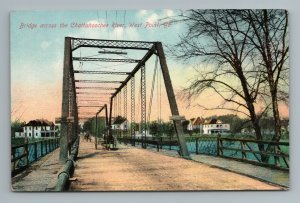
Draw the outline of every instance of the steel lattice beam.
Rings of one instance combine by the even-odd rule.
[[[103,102],[97,101],[78,101],[79,104],[86,105],[98,105]]]
[[[140,69],[141,67],[145,65],[146,61],[155,53],[155,47],[152,47],[145,55],[142,59],[136,66],[129,75],[120,86],[113,95],[113,97],[117,95],[118,93],[129,81]]]
[[[89,106],[78,106],[78,108],[86,107],[89,108],[93,108],[97,107],[98,108],[103,106],[93,106],[87,105]]]
[[[141,60],[131,59],[121,59],[105,58],[98,58],[82,57],[73,57],[73,61],[90,61],[103,62],[107,62],[124,63],[137,63]]]
[[[82,83],[105,83],[103,84],[108,83],[121,83],[124,81],[110,81],[96,80],[75,80],[75,82]]]
[[[105,98],[90,98],[86,97],[88,98],[84,97],[80,97],[78,100],[78,102],[99,102],[108,101],[110,98],[109,97]],[[81,94],[77,96],[83,96]]]
[[[144,64],[141,68],[141,128],[142,132],[141,132],[143,140],[144,140],[143,144],[143,148],[146,148],[146,115],[146,75],[145,77],[146,73],[145,66]]]
[[[91,102],[89,101],[95,102],[99,102],[99,99],[94,98],[96,99],[87,99],[85,100],[80,98],[78,101],[81,102]]]
[[[94,117],[95,113],[96,115],[96,110],[95,112],[89,113],[79,113],[79,116],[89,116]]]
[[[70,115],[66,115],[69,113],[75,117],[75,124],[76,122],[77,113],[76,95],[111,95],[110,99],[109,126],[111,127],[113,103],[117,104],[115,98],[118,94],[141,68],[141,87],[140,91],[141,97],[141,123],[142,135],[144,140],[143,147],[146,147],[146,90],[145,64],[152,55],[154,54],[158,55],[163,78],[170,107],[173,121],[180,147],[181,156],[189,159],[190,158],[184,138],[183,131],[180,119],[178,119],[179,113],[173,89],[165,56],[161,42],[126,41],[122,40],[112,40],[90,39],[74,38],[66,37],[65,40],[64,74],[63,87],[63,92],[72,91],[72,95],[63,94],[62,116],[65,120]],[[102,52],[109,51],[108,49],[115,49],[111,51],[115,51],[117,49],[124,49],[147,50],[147,52],[141,60],[136,65],[134,69],[130,72],[97,71],[97,69],[91,70],[77,70],[73,71],[72,56],[72,52],[81,47],[100,48]],[[89,74],[127,75],[126,79],[121,84],[114,93],[106,92],[76,92],[74,77],[74,73]],[[66,158],[67,152],[66,141],[68,141],[66,134],[71,134],[67,123],[62,123],[62,127],[61,148],[62,148],[60,156],[61,161]],[[118,59],[97,59],[106,62],[122,62]],[[111,128],[109,128],[109,139],[106,141],[113,141]],[[73,83],[71,87],[68,87],[69,78],[71,77]],[[114,112],[119,109],[116,105]],[[68,104],[75,108],[69,108]]]
[[[93,97],[89,96],[79,95],[81,96],[76,98],[79,100],[99,100],[97,101],[104,99],[110,99],[110,97],[106,96],[108,97],[102,96],[97,96]]]
[[[122,118],[122,106],[121,108],[122,102],[121,104],[122,100],[122,95],[120,92],[118,102],[118,106],[119,110],[118,108],[119,114]],[[118,135],[121,136],[121,129],[118,130]]]
[[[100,102],[100,103],[104,101],[108,101],[110,99],[109,98],[105,99],[93,100],[87,101],[88,102]],[[80,102],[85,102],[85,100],[77,100]]]
[[[88,86],[84,87],[76,87],[76,89],[92,89],[107,90],[115,90],[118,88],[106,87],[101,87],[91,86]]]
[[[112,95],[112,93],[103,92],[105,93],[97,92],[77,92],[77,94],[84,95],[84,94],[91,95]]]
[[[117,109],[118,115],[122,116],[121,115],[120,108],[121,102],[120,104],[121,99],[120,95],[121,97],[121,94],[118,94],[117,97],[118,97],[117,101],[117,105],[118,111]]]
[[[89,94],[97,96],[112,95],[113,93],[111,89],[111,91],[107,90],[103,90],[99,89],[100,90],[95,89],[91,89],[89,90],[81,91],[79,92],[78,90],[77,95],[80,94],[80,95],[85,94]]]
[[[127,84],[124,88],[124,97],[123,95],[124,103],[124,113],[123,111],[124,115],[124,116],[127,120]]]
[[[85,47],[104,48],[123,49],[129,49],[144,50],[148,50],[152,48],[154,44],[154,42],[136,41],[115,40],[107,40],[93,39],[73,38],[72,39],[72,51],[73,51],[81,47]]]
[[[105,71],[97,71],[81,70],[74,70],[74,73],[81,74],[103,74],[118,75],[128,75],[131,73],[129,72],[121,72]]]
[[[123,55],[127,55],[127,52],[121,51],[116,51],[104,50],[102,51],[98,51],[99,54],[110,54]]]
[[[131,80],[131,138],[135,139],[135,132],[134,125],[133,125],[135,122],[135,77],[132,77]],[[135,146],[135,142],[133,141],[132,145]]]
[[[102,100],[100,101],[78,101],[82,104],[91,104],[89,103],[93,102],[93,104],[102,104],[107,102],[109,100],[104,100],[106,101]]]

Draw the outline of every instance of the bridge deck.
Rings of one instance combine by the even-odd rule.
[[[194,190],[280,190],[282,188],[268,184],[264,182],[238,174],[196,162],[175,157],[168,156],[155,152],[127,146],[122,146],[118,151],[107,151],[103,149],[95,150],[92,142],[81,141],[76,170],[75,169],[74,178],[70,186],[70,191],[174,191],[183,190],[187,191]]]

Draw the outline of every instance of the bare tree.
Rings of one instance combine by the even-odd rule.
[[[261,130],[259,123],[259,117],[256,112],[255,105],[260,95],[261,89],[265,88],[263,75],[258,71],[258,67],[254,65],[256,54],[253,50],[253,46],[248,46],[248,37],[244,33],[248,34],[251,30],[251,26],[249,22],[243,21],[239,15],[236,15],[234,10],[188,10],[180,15],[175,21],[184,22],[188,29],[187,33],[180,37],[180,42],[170,49],[173,55],[186,61],[201,59],[196,63],[206,63],[214,65],[209,71],[205,71],[201,70],[197,76],[184,91],[189,98],[199,94],[208,89],[211,89],[219,95],[226,102],[216,108],[231,110],[244,114],[250,118],[256,135],[256,140],[262,140]],[[225,105],[229,103],[234,104],[234,108]],[[260,150],[264,150],[264,146],[259,146]],[[237,29],[243,31],[243,33],[236,31]]]
[[[274,126],[275,134],[272,139],[274,141],[279,141],[281,137],[281,124],[278,105],[278,101],[283,100],[286,102],[288,95],[286,88],[288,85],[288,76],[289,68],[287,63],[289,47],[288,44],[288,14],[286,10],[280,10],[245,10],[237,14],[241,16],[242,20],[246,21],[251,26],[250,32],[247,33],[242,30],[237,29],[236,31],[240,32],[246,36],[249,46],[252,46],[257,54],[257,63],[263,67],[261,71],[264,75],[264,78],[268,85],[269,94],[264,95],[271,97],[272,111],[274,118]]]

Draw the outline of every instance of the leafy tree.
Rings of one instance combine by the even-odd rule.
[[[88,120],[84,122],[83,126],[83,130],[84,132],[88,132],[91,133],[92,131],[92,119],[93,118],[89,119]]]
[[[230,131],[233,133],[240,133],[242,129],[246,127],[247,123],[249,123],[249,120],[247,119],[243,119],[236,115],[232,114],[226,114],[228,115],[224,115],[218,116],[218,120],[219,119],[225,123],[229,123],[230,125]]]
[[[98,137],[105,133],[106,129],[105,117],[98,117],[97,120],[97,129],[96,126],[96,117],[93,117],[84,122],[82,130],[84,132],[90,133],[97,136]]]
[[[125,120],[126,122],[126,118],[121,116],[117,116],[114,121],[113,124],[122,124]]]
[[[134,131],[138,131],[139,129],[139,123],[131,123],[131,127]]]
[[[174,125],[173,122],[162,122],[158,123],[157,121],[154,121],[149,124],[149,126],[150,134],[156,137],[166,136],[171,137],[173,137],[175,133]]]
[[[11,138],[15,138],[15,132],[16,132],[22,128],[22,127],[27,123],[18,119],[17,119],[12,122],[11,123]]]
[[[151,135],[155,137],[159,137],[161,135],[161,131],[160,124],[156,121],[154,121],[150,123],[149,126],[149,130]]]

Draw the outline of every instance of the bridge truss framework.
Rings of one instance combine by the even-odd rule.
[[[127,89],[131,90],[130,98],[131,102],[130,108],[131,112],[131,123],[135,123],[135,76],[138,71],[141,71],[141,85],[140,89],[141,99],[141,119],[142,133],[146,133],[146,85],[145,64],[153,55],[157,55],[159,59],[161,71],[163,78],[171,112],[175,130],[178,140],[181,156],[189,159],[189,153],[183,135],[183,129],[181,123],[182,118],[179,113],[167,64],[162,44],[161,42],[130,41],[116,40],[89,39],[65,37],[64,52],[63,80],[62,95],[62,111],[60,120],[61,124],[60,157],[60,161],[63,162],[67,160],[70,147],[77,137],[79,132],[78,127],[80,116],[79,108],[86,107],[93,110],[90,115],[96,115],[96,121],[100,112],[105,111],[105,120],[108,138],[112,138],[112,114],[114,106],[117,102],[121,103],[121,95],[123,92],[124,104],[124,108],[123,112],[127,117]],[[119,53],[113,50],[142,50],[147,52],[141,59],[123,59],[107,58],[73,57],[73,52],[81,48],[95,48],[108,50],[112,50],[110,54]],[[134,68],[130,72],[104,71],[78,70],[74,70],[73,65],[73,61],[98,61],[110,63],[113,62],[120,62],[136,64]],[[75,79],[75,74],[91,74],[114,75],[122,75],[127,77],[123,81],[87,80],[79,80]],[[107,104],[97,106],[82,104],[80,102],[97,101],[101,98],[86,97],[83,95],[96,95],[96,92],[84,92],[86,89],[106,91],[104,92],[97,92],[97,95],[106,96],[110,97]],[[105,84],[118,84],[119,86],[115,88],[80,87],[76,86],[79,82]],[[134,139],[135,133],[131,124],[131,135]],[[90,114],[87,112],[82,112],[85,118]],[[123,110],[119,107],[121,109],[114,109],[114,112],[118,111],[119,113]],[[146,148],[146,141],[141,147]],[[146,135],[141,137],[146,140]],[[95,111],[96,107],[100,110]],[[96,141],[94,146],[97,147]],[[91,114],[94,110],[95,114]],[[79,100],[78,96],[82,97]]]

